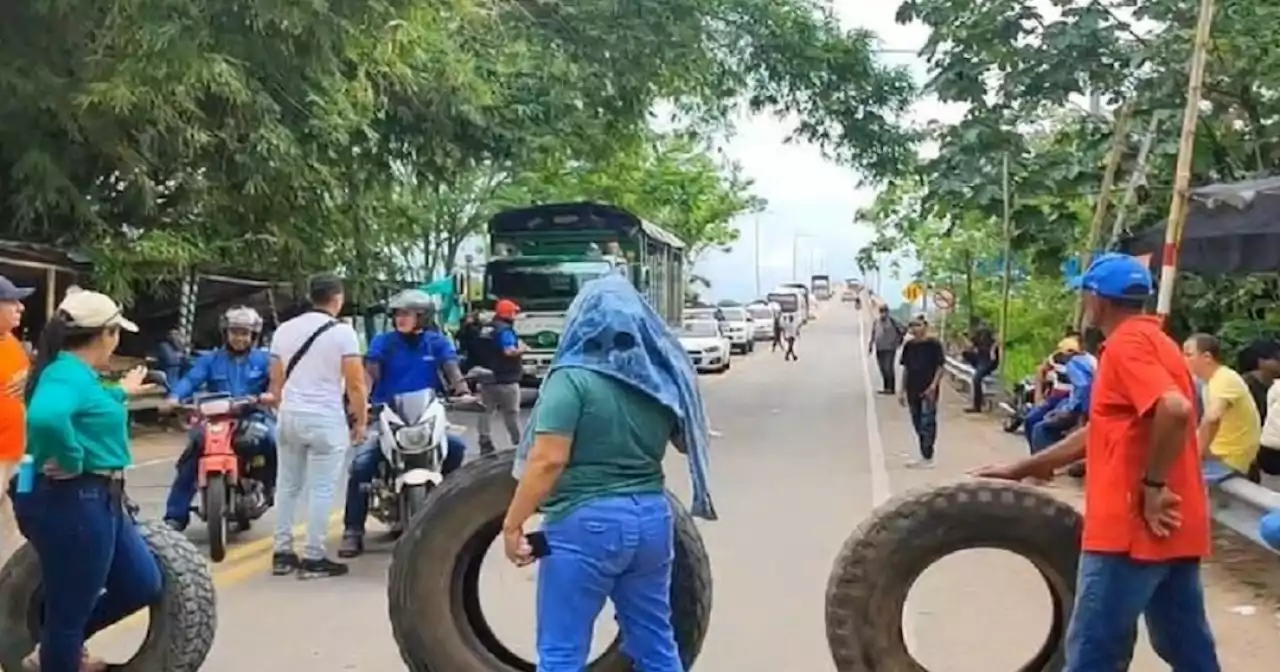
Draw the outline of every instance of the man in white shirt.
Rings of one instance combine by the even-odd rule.
[[[284,575],[297,571],[300,579],[345,575],[348,570],[347,565],[327,559],[324,543],[336,488],[345,463],[346,448],[362,439],[368,424],[368,403],[365,373],[357,335],[351,326],[337,319],[345,299],[342,279],[328,274],[313,277],[308,286],[313,309],[280,325],[271,339],[270,391],[279,402],[277,513],[274,541],[273,574]],[[305,549],[300,559],[294,549],[293,529],[295,513],[309,473],[308,516]]]
[[[799,359],[794,350],[795,344],[798,338],[800,327],[800,321],[798,317],[795,313],[790,313],[783,316],[782,323],[783,336],[786,344],[786,351],[784,355],[784,361],[795,361]]]

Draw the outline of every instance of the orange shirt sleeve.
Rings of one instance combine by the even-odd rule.
[[[1117,338],[1106,342],[1108,374],[1111,394],[1132,406],[1140,417],[1150,413],[1158,401],[1169,392],[1183,392],[1173,374],[1159,358],[1158,349],[1147,334],[1130,331],[1116,334]]]

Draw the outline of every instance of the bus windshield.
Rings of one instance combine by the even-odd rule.
[[[591,260],[577,261],[547,261],[541,262],[529,260],[511,261],[494,260],[488,263],[485,274],[485,294],[487,301],[491,303],[501,299],[511,299],[527,310],[566,310],[585,283],[613,272],[613,265],[606,261]]]

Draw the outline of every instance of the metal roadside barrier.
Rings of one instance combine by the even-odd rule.
[[[1242,477],[1236,476],[1218,482],[1211,486],[1211,515],[1216,522],[1242,535],[1260,547],[1280,556],[1280,550],[1272,547],[1263,540],[1260,534],[1261,517],[1271,511],[1280,511],[1280,493],[1267,487],[1252,482]]]
[[[1238,476],[1211,481],[1211,515],[1217,523],[1234,531],[1273,554],[1280,555],[1280,551],[1267,544],[1260,536],[1260,524],[1262,516],[1272,511],[1280,511],[1280,492]],[[975,369],[957,357],[947,356],[944,369],[956,388],[969,394]],[[997,381],[989,378],[984,381],[984,391],[988,398],[994,401],[998,391]]]

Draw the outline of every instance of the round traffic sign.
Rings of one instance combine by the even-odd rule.
[[[934,293],[933,299],[935,306],[941,310],[949,310],[954,308],[956,302],[954,294],[949,289],[940,289]]]
[[[920,283],[913,282],[905,287],[903,291],[903,296],[905,300],[911,303],[914,303],[920,300],[924,296],[925,290],[924,286]]]

